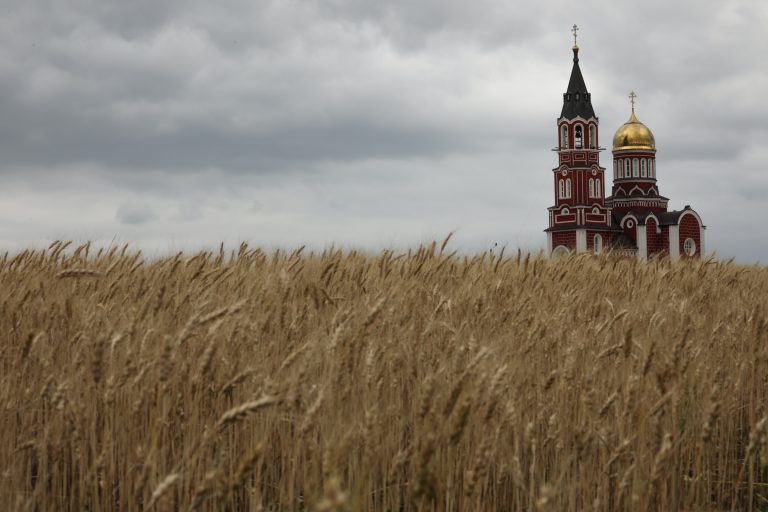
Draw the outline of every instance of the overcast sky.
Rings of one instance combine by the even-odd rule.
[[[496,245],[535,250],[545,247],[546,209],[553,202],[551,171],[555,164],[556,121],[572,67],[570,25],[578,23],[581,66],[600,124],[601,145],[609,147],[614,132],[629,117],[628,91],[637,91],[637,115],[656,134],[659,188],[674,210],[690,203],[707,224],[707,250],[745,262],[768,261],[768,35],[768,3],[763,0],[647,0],[643,2],[471,0],[183,0],[0,0],[0,249],[45,245],[56,239],[128,242],[153,254],[243,242],[270,247],[312,246],[405,247],[456,232],[453,245],[474,252]],[[600,162],[610,169],[611,151],[605,151]]]

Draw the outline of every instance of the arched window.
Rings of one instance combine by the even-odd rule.
[[[580,150],[583,146],[583,136],[582,129],[581,125],[576,125],[575,130],[575,148]]]
[[[642,159],[641,162],[641,177],[646,177],[647,175],[647,170],[646,166],[647,164],[646,159]]]
[[[599,178],[595,180],[595,197],[600,198],[602,197],[602,190],[601,181]]]
[[[595,149],[597,146],[597,141],[596,130],[594,125],[590,125],[589,132],[589,140],[590,148]]]
[[[633,174],[632,172],[633,177],[639,177],[639,163],[637,158],[634,158],[633,161]]]
[[[655,178],[655,161],[651,159],[650,161],[649,159],[649,176],[653,178]]]
[[[614,163],[614,180],[618,178],[618,176],[619,162],[615,160]]]
[[[589,181],[588,185],[589,191],[589,196],[590,198],[595,197],[594,179],[590,178]]]
[[[631,175],[630,164],[630,160],[628,159],[624,159],[624,177],[628,179]]]
[[[593,244],[593,249],[595,254],[600,254],[602,250],[602,239],[601,235],[597,234],[594,235]]]
[[[565,190],[566,196],[564,197],[570,198],[571,196],[571,179],[569,178],[567,179],[566,180],[565,186]]]
[[[565,198],[565,180],[559,180],[559,198]]]
[[[564,150],[568,148],[568,133],[567,126],[563,125],[561,129],[561,146]]]

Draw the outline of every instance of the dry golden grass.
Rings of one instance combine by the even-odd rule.
[[[768,269],[710,261],[636,263],[628,260],[585,256],[553,261],[534,257],[455,256],[436,244],[403,254],[330,251],[317,254],[241,250],[148,260],[128,250],[99,251],[57,243],[47,249],[0,257],[0,502],[8,510],[371,510],[768,510],[768,354],[766,320]]]

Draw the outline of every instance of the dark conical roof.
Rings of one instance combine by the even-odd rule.
[[[586,119],[596,117],[594,110],[591,103],[591,96],[586,87],[579,65],[578,53],[579,47],[574,45],[573,50],[574,54],[572,71],[567,91],[564,95],[564,103],[560,118],[572,119],[579,117]]]

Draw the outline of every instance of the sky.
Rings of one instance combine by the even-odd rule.
[[[546,246],[547,209],[554,201],[551,171],[556,165],[556,124],[572,65],[572,24],[579,24],[580,65],[600,122],[601,164],[611,169],[610,140],[630,114],[628,92],[637,92],[637,115],[656,135],[659,193],[670,198],[670,210],[692,205],[707,224],[706,251],[745,263],[768,262],[768,165],[768,2],[761,0],[648,0],[644,2],[472,0],[183,0],[0,0],[0,251],[45,246],[58,239],[128,244],[151,255],[224,246],[298,247],[407,248],[455,233],[451,245],[465,252],[483,251],[495,246],[536,251]]]

